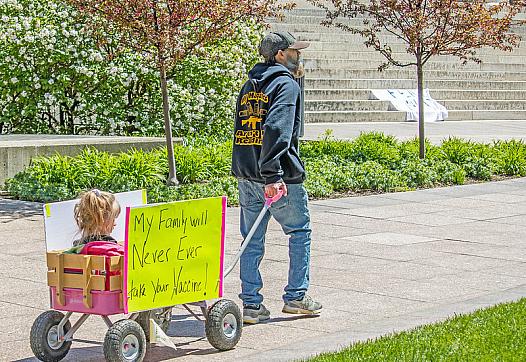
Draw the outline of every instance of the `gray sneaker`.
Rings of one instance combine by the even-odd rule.
[[[302,300],[298,300],[286,302],[282,310],[283,313],[298,314],[320,314],[322,307],[321,303],[315,301],[309,296],[306,294]]]
[[[244,306],[243,311],[243,324],[256,324],[263,321],[270,319],[270,313],[263,304],[260,304],[259,308],[255,308],[246,306]]]

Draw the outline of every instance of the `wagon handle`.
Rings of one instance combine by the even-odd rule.
[[[279,192],[273,197],[266,197],[264,205],[261,211],[245,239],[242,243],[238,251],[235,256],[232,264],[228,267],[224,273],[225,278],[233,270],[240,258],[253,236],[256,230],[268,209],[270,208],[272,204],[279,200],[283,195],[283,191],[279,189]]]

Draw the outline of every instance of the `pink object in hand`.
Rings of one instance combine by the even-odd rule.
[[[265,202],[265,206],[269,207],[275,202],[279,200],[283,195],[283,191],[281,189],[274,197],[270,197],[266,198]]]

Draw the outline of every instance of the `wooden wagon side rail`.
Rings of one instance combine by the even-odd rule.
[[[59,252],[47,252],[47,258],[48,274],[47,272],[48,285],[55,288],[56,297],[60,305],[65,306],[65,301],[64,288],[69,288],[82,289],[83,293],[83,303],[88,308],[92,308],[92,300],[91,291],[102,291],[106,290],[106,278],[109,277],[109,290],[113,291],[118,290],[122,290],[122,275],[113,275],[107,276],[108,271],[115,272],[122,270],[123,262],[123,257],[119,256],[109,258],[108,267],[105,256],[71,254],[66,254]]]

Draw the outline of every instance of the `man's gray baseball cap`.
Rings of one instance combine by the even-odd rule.
[[[294,36],[287,32],[271,32],[263,38],[259,47],[259,54],[268,59],[276,55],[279,50],[284,50],[288,48],[293,49],[300,50],[309,47],[310,43],[303,41],[297,41]]]

